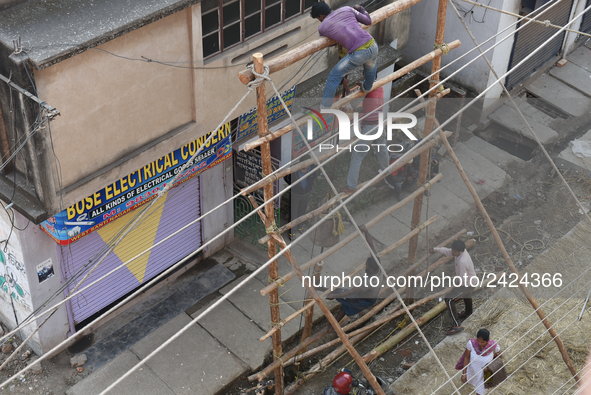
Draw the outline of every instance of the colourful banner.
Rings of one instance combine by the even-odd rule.
[[[247,113],[241,115],[239,123],[236,141],[238,141],[258,131],[258,124],[256,107],[254,108]],[[269,124],[279,119],[287,114],[281,103],[281,102],[277,96],[274,96],[267,101],[267,115]],[[284,92],[281,96],[291,113],[292,110],[295,96],[296,86]]]
[[[213,136],[205,145],[203,150],[179,177],[173,186],[179,185],[232,156],[230,122],[215,131],[211,132],[156,160],[100,190],[41,223],[41,229],[61,245],[67,245],[100,228],[110,222],[150,201],[171,180],[199,149],[212,134]]]

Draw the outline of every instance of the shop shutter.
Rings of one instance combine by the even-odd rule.
[[[524,59],[553,35],[558,30],[556,29],[532,22],[524,28],[516,33],[514,44],[508,68],[512,68]],[[560,52],[565,34],[564,30],[563,32],[553,39],[538,52],[522,65],[511,72],[506,79],[506,85],[507,89],[511,90],[528,77],[543,66],[551,59]],[[568,23],[573,1],[574,0],[554,0],[560,2],[549,10],[542,11],[536,19],[542,21],[549,20],[552,24],[563,26]],[[518,26],[527,23],[524,19]],[[538,15],[535,11],[534,13],[529,14],[533,16]]]
[[[591,31],[591,11],[588,11],[583,15],[580,28],[579,30],[586,33],[590,33]],[[591,5],[591,0],[587,0],[585,7],[585,9]],[[583,38],[587,39],[587,37],[583,36],[582,35]]]
[[[148,281],[201,246],[201,223],[197,222],[136,260],[70,300],[70,314],[74,324],[78,324]],[[85,282],[81,288],[106,274],[154,244],[200,217],[200,203],[199,176],[188,181],[170,190],[164,197],[160,198],[150,210],[149,215],[136,229],[132,230]],[[78,278],[68,286],[68,291],[73,290],[79,282],[95,263],[87,263],[116,236],[129,221],[133,221],[136,214],[140,212],[139,208],[119,218],[100,229],[89,234],[69,246],[60,246],[61,251],[60,258],[66,280],[72,278],[86,265],[82,275],[78,274]]]

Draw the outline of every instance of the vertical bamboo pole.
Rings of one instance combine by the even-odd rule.
[[[439,0],[438,6],[437,21],[435,44],[440,46],[444,41],[446,12],[447,6],[447,0]],[[423,137],[429,135],[433,130],[435,118],[436,100],[430,102],[427,108]],[[418,179],[419,186],[426,182],[429,164],[430,151],[427,151],[420,155],[420,165]],[[423,193],[415,198],[411,223],[411,230],[419,225],[423,201]],[[409,243],[408,264],[413,265],[417,258],[418,241],[419,233],[410,239]],[[436,86],[439,80],[439,71],[441,63],[441,56],[436,56],[432,62],[432,69],[431,74],[436,73],[431,77],[430,84],[430,88]],[[413,289],[409,288],[406,298],[407,303],[412,303],[414,294]],[[438,91],[432,89],[429,94],[429,98],[436,96]],[[415,275],[413,270],[409,275]]]
[[[259,137],[263,137],[268,133],[266,98],[266,88],[264,83],[256,88],[258,132]],[[274,222],[273,183],[264,185],[264,200],[268,202],[264,208],[265,214],[270,221]],[[271,315],[271,321],[273,325],[279,323],[281,319],[280,317],[278,288],[269,293],[269,299]],[[264,174],[270,174],[273,172],[271,162],[270,143],[266,141],[261,147],[262,168]],[[282,354],[281,330],[277,330],[272,336],[274,359],[280,358]],[[283,395],[284,391],[283,380],[283,368],[280,364],[275,371],[275,393],[278,395]],[[253,55],[254,68],[257,73],[261,74],[264,72],[263,63],[263,56],[260,52]],[[269,266],[269,282],[271,283],[279,277],[277,260],[274,260]],[[269,260],[277,254],[276,242],[272,237],[267,243]]]
[[[491,219],[483,205],[476,191],[470,182],[461,165],[447,138],[440,129],[439,134],[449,154],[460,174],[465,184],[473,197],[476,204],[481,214],[485,219],[493,237],[504,258],[507,265],[518,277],[519,281],[517,283],[523,293],[535,310],[541,320],[556,343],[564,361],[574,378],[579,381],[578,373],[570,358],[566,349],[562,341],[542,310],[538,302],[531,294],[527,288],[521,281],[521,277],[510,257]]]
[[[302,341],[306,340],[311,334],[312,330],[313,318],[314,307],[313,304],[310,308],[305,311],[304,315],[305,319],[305,323],[304,328],[302,335],[301,340]],[[324,261],[319,261],[321,262],[316,263],[314,267],[313,274],[313,279],[318,279],[322,272]],[[304,305],[313,300],[307,290],[306,292],[306,296],[305,300]]]

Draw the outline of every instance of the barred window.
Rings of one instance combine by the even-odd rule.
[[[290,19],[307,12],[317,0],[206,0],[201,3],[202,11],[202,36],[203,54],[205,58],[221,52],[235,45],[243,42],[259,34],[267,31]]]

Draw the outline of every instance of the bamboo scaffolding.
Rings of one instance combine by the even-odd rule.
[[[491,219],[481,201],[476,191],[472,185],[464,171],[462,166],[446,137],[440,129],[439,134],[449,154],[469,191],[473,197],[476,204],[482,216],[484,217],[496,243],[501,252],[506,263],[510,270],[519,277],[518,285],[521,290],[530,303],[556,343],[559,350],[564,361],[574,378],[578,381],[578,373],[570,358],[566,349],[561,339],[536,300],[525,286],[521,282],[521,276],[516,268],[509,255]]]
[[[302,265],[303,270],[306,270],[311,267],[316,263],[330,255],[341,248],[349,242],[356,238],[360,234],[356,233],[353,233],[326,251],[315,258]],[[294,273],[290,272],[284,276],[261,290],[261,294],[264,296],[272,289],[277,289],[277,287],[284,284],[289,280],[294,277]],[[366,224],[369,228],[390,213],[403,206],[403,204],[397,204],[375,218]],[[424,150],[429,149],[436,144],[435,140],[427,143],[418,148],[416,151],[412,152],[410,158],[418,155]],[[399,164],[395,164],[391,170],[394,171],[406,164],[402,162]],[[384,178],[389,174],[382,174],[375,182],[376,182]],[[406,203],[408,199],[405,199],[398,203]],[[370,181],[360,184],[360,187],[367,184]],[[437,176],[430,181],[431,183]],[[451,132],[445,132],[447,133],[451,135]],[[416,196],[413,192],[412,196]],[[341,194],[342,197],[345,194]]]
[[[259,136],[266,135],[268,127],[267,122],[266,100],[266,89],[264,81],[256,90],[258,129]],[[278,290],[275,290],[269,293],[269,300],[272,325],[275,325],[281,321]],[[274,196],[272,183],[264,186],[264,199],[267,203],[264,207],[266,217],[271,219],[274,223],[275,216],[273,198]],[[273,171],[271,163],[270,143],[261,144],[262,169],[265,174],[269,174]],[[274,359],[279,358],[282,354],[282,346],[281,331],[280,328],[274,332],[272,337]],[[283,395],[283,366],[278,366],[275,370],[275,390],[278,395]],[[261,74],[264,72],[263,61],[263,56],[260,52],[253,55],[254,68],[256,72]],[[275,281],[279,276],[277,260],[273,260],[269,266],[269,282]],[[274,240],[270,240],[267,244],[268,252],[268,258],[271,259],[276,255],[277,248]]]
[[[297,171],[315,164],[314,159],[308,159],[308,160],[300,162],[296,165],[279,171],[269,178],[261,180],[241,191],[241,195],[245,196],[263,187],[264,185],[275,182],[286,175],[291,174]],[[426,100],[422,98],[423,102],[404,111],[407,113],[414,113],[428,106],[430,102],[438,100],[452,91],[448,88],[441,92],[436,97]],[[327,152],[318,154],[318,160],[321,161],[337,153],[337,150],[331,150]],[[341,146],[341,150],[358,141],[359,140],[352,140]]]
[[[346,335],[351,338],[357,335],[365,333],[378,327],[406,313],[404,310],[398,309],[379,319]],[[341,339],[337,338],[320,346],[298,355],[288,360],[283,366],[287,366],[323,351],[339,343]],[[453,288],[448,288],[420,300],[408,306],[409,310],[412,310],[419,306],[439,297],[443,296]]]
[[[321,37],[308,43],[299,46],[281,55],[271,59],[267,64],[271,74],[283,69],[316,52],[335,44],[335,41],[325,37]],[[370,26],[361,25],[365,30],[393,15],[402,11],[421,1],[422,0],[400,0],[384,6],[370,14],[372,23]],[[254,75],[251,70],[241,70],[238,75],[241,82],[245,85],[254,80]]]
[[[256,374],[249,376],[249,381],[262,380],[270,374],[274,370],[276,366],[282,363],[285,364],[286,361],[311,344],[324,336],[327,332],[319,332],[319,333],[310,337],[303,343],[301,343],[293,349],[286,353],[284,357],[275,361],[260,372]],[[352,323],[348,324],[343,327],[344,332],[354,329],[366,322],[374,316],[380,311],[396,299],[395,293],[393,293],[383,300],[362,317]],[[419,273],[418,276],[423,276],[440,266],[452,260],[454,258],[444,256],[431,265],[426,269]],[[472,248],[476,245],[475,239],[466,240],[466,249],[468,250]],[[406,288],[402,287],[397,291],[401,294],[405,292]],[[402,275],[405,276],[407,272]]]
[[[439,0],[437,18],[435,45],[436,48],[442,46],[444,42],[446,12],[447,6],[447,0]],[[427,136],[433,131],[433,127],[435,120],[436,100],[428,104],[424,128],[423,137]],[[441,62],[440,56],[433,59],[431,73],[433,75],[429,81],[431,90],[429,94],[429,98],[436,96],[436,90],[432,88],[439,84],[439,73]],[[430,152],[423,152],[420,157],[420,162],[418,180],[420,184],[424,183],[428,175]],[[420,220],[423,203],[423,195],[420,195],[415,198],[411,223],[411,229],[419,224]],[[418,235],[413,238],[409,241],[408,263],[411,265],[415,263],[417,258],[418,240]],[[413,294],[412,289],[407,295],[408,300],[412,302]]]
[[[306,309],[304,317],[305,321],[304,327],[301,338],[301,341],[303,341],[311,335],[313,322],[313,317],[314,307],[313,304],[310,308]],[[323,268],[323,261],[319,261],[314,267],[312,278],[316,279],[320,278]],[[305,302],[314,302],[309,296],[307,291],[306,293]]]
[[[275,233],[271,233],[274,239],[285,252],[284,253],[290,264],[309,294],[315,301],[333,328],[337,335],[342,341],[347,350],[354,359],[368,381],[377,394],[381,395],[385,395],[383,390],[372,373],[362,359],[345,333],[336,319],[332,314],[324,302],[317,293],[314,287],[306,286],[303,280],[304,275],[295,258],[291,253],[281,235]],[[262,211],[258,211],[259,216],[267,228],[271,228],[274,221],[270,220]],[[257,205],[252,195],[250,201],[256,209]],[[280,369],[277,367],[276,372]]]
[[[420,226],[414,229],[402,238],[377,254],[378,257],[382,257],[402,245],[411,238],[420,232],[424,227],[428,226],[437,220],[438,216],[434,216]],[[264,341],[282,327],[292,320],[296,318],[301,314],[313,308],[315,302],[312,301],[290,315],[260,338],[260,342]],[[365,262],[355,268],[348,276],[352,276],[366,268]],[[320,296],[324,296],[330,292],[326,291]],[[251,201],[255,199],[251,199]]]
[[[427,63],[432,60],[440,58],[443,53],[442,49],[437,49],[419,58],[387,76],[375,81],[372,90],[374,90],[392,81],[405,75],[409,72]],[[278,130],[261,137],[256,140],[245,145],[243,150],[248,151],[266,142],[269,142],[295,129],[293,125],[291,124]],[[330,107],[337,109],[345,105],[358,98],[362,97],[366,94],[362,92],[357,92],[337,101]],[[449,50],[457,48],[462,44],[458,39],[448,44]],[[297,122],[299,126],[305,125],[309,117],[302,117]]]

